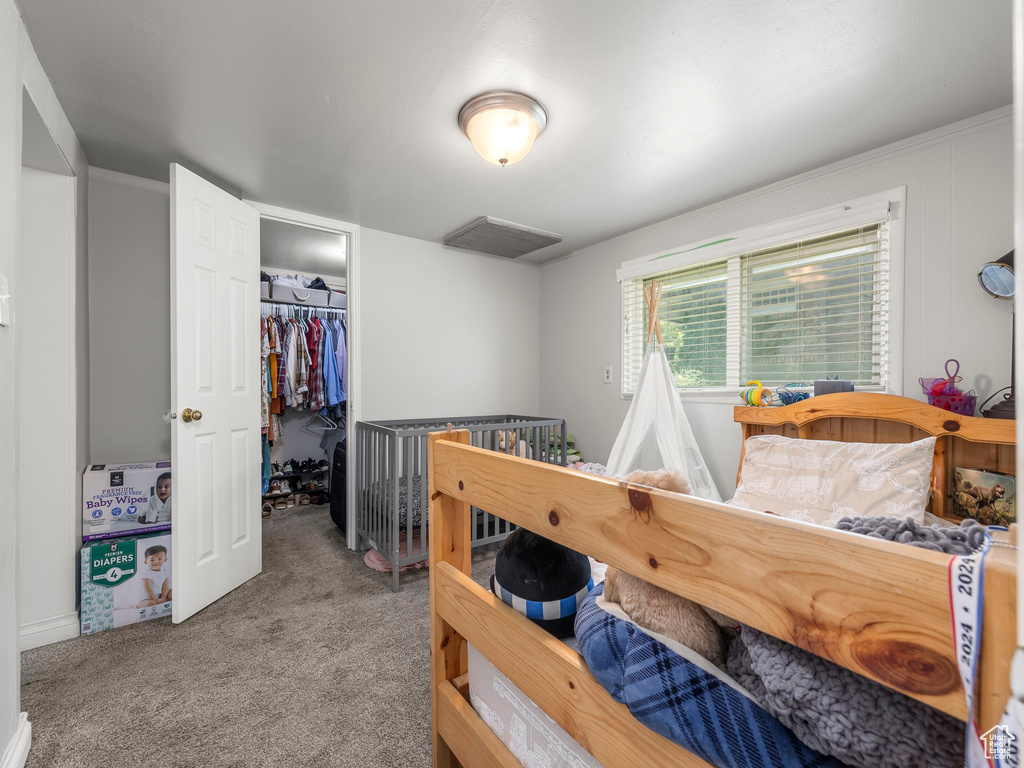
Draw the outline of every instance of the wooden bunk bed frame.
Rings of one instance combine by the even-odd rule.
[[[639,755],[647,766],[707,766],[704,761],[645,727],[598,684],[579,655],[471,580],[470,506],[478,507],[830,660],[964,721],[968,714],[954,654],[947,575],[948,555],[629,484],[471,447],[467,431],[431,434],[429,443],[431,692],[434,766],[519,766],[517,760],[468,702],[467,643],[474,646],[606,768],[635,767]],[[853,442],[904,442],[928,435],[938,436],[932,480],[936,513],[945,515],[952,465],[1014,471],[1015,423],[960,416],[905,398],[874,393],[829,394],[780,408],[735,408],[745,436],[770,432]],[[996,725],[1009,697],[1009,664],[1016,645],[1016,526],[998,538],[986,559],[984,621],[979,662],[976,711],[981,733]]]

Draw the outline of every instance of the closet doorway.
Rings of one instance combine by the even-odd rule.
[[[272,466],[271,485],[264,497],[264,505],[271,505],[271,515],[289,505],[320,504],[344,531],[347,545],[355,549],[353,485],[342,478],[354,476],[354,453],[345,452],[345,472],[336,471],[337,445],[354,433],[359,344],[355,340],[359,325],[354,320],[357,303],[358,250],[359,230],[356,225],[246,200],[260,215],[261,271],[270,278],[269,297],[261,300],[261,316],[279,321],[293,319],[307,324],[312,319],[322,328],[329,327],[332,340],[343,345],[337,357],[343,398],[340,406],[322,409],[289,408],[272,422],[271,431],[274,438],[270,451]],[[324,303],[322,292],[301,284],[317,279],[323,282],[332,296],[327,307],[317,306]]]
[[[262,571],[262,521],[265,442],[262,429],[263,395],[261,320],[261,220],[327,232],[345,241],[345,304],[351,328],[343,347],[350,371],[358,371],[358,228],[345,223],[239,199],[178,164],[170,164],[171,339],[171,406],[164,419],[171,424],[171,458],[177,502],[172,534],[171,561],[175,581],[172,617],[179,624]],[[342,407],[350,434],[357,417],[358,377],[350,373],[353,392]],[[346,526],[349,547],[355,546],[351,511]],[[295,293],[297,301],[306,301],[307,290]],[[352,459],[348,458],[345,474],[350,476]],[[350,497],[352,484],[343,483]]]

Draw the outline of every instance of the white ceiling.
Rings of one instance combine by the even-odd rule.
[[[445,0],[398,2],[375,0],[176,0],[167,3],[130,0],[18,0],[31,36],[92,165],[163,180],[170,161],[180,161],[250,198],[432,241],[484,214],[565,235],[564,242],[523,258],[541,262],[629,230],[853,154],[1011,103],[1011,4],[1002,0],[592,0]],[[457,127],[457,111],[470,96],[492,88],[522,90],[545,104],[550,122],[528,158],[502,169],[480,160]]]

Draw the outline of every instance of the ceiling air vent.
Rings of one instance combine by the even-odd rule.
[[[563,236],[490,217],[484,216],[445,237],[444,245],[509,258],[516,258],[545,247],[561,242]]]

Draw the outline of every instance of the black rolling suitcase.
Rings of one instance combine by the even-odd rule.
[[[347,437],[336,445],[331,467],[330,484],[330,516],[342,533],[346,533],[346,499],[347,495],[346,476],[347,450]]]

